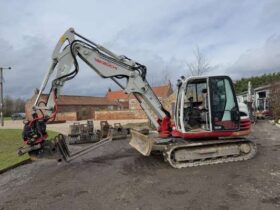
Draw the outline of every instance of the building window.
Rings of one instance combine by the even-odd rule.
[[[257,93],[259,94],[259,98],[266,98],[266,92],[264,91]]]

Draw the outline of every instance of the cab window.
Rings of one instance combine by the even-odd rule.
[[[211,96],[212,114],[212,118],[213,128],[216,130],[235,130],[239,128],[239,114],[237,102],[234,96],[233,87],[230,80],[227,78],[223,77],[219,78],[220,77],[216,78],[211,78]]]

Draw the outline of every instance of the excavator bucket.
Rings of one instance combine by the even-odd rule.
[[[145,135],[140,132],[136,130],[131,129],[131,139],[129,143],[129,144],[143,155],[145,156],[149,156],[152,150],[152,148],[154,144],[154,140],[147,135]]]

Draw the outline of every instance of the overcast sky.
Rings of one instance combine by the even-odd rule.
[[[0,0],[0,67],[12,66],[12,71],[4,71],[5,81],[5,95],[16,97],[28,98],[32,95],[35,88],[40,86],[44,75],[49,67],[52,51],[60,36],[70,27],[74,27],[76,31],[94,41],[103,45],[118,54],[123,54],[147,66],[148,70],[148,80],[154,84],[159,84],[167,75],[174,83],[178,77],[187,73],[186,62],[191,62],[193,58],[192,50],[198,45],[202,52],[215,67],[210,74],[229,74],[233,79],[272,72],[280,72],[280,0],[265,0],[261,1],[249,0],[202,0],[184,0],[180,1],[170,0],[130,0],[124,1],[118,0],[105,0],[101,1],[93,0],[66,1],[52,0],[27,0],[23,1],[13,0]],[[104,95],[109,87],[116,88],[111,81],[100,78],[88,68],[81,64],[81,71],[76,78],[65,85],[64,93],[76,95]]]

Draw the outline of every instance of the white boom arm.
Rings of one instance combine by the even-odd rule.
[[[78,63],[76,57],[79,57],[99,75],[103,78],[110,78],[115,82],[127,93],[132,93],[136,98],[147,115],[155,127],[158,128],[159,124],[153,113],[161,120],[166,116],[170,118],[170,114],[163,107],[161,103],[146,80],[146,67],[124,56],[120,56],[115,54],[102,46],[95,43],[76,33],[73,28],[69,28],[60,39],[55,48],[52,57],[52,64],[43,81],[38,95],[33,108],[34,112],[40,109],[45,109],[45,116],[50,116],[54,110],[56,97],[60,94],[61,89],[66,81],[75,77],[79,70]],[[46,86],[50,77],[56,70],[56,77],[52,82],[52,86],[46,106],[42,107],[39,102],[40,97]],[[118,80],[121,79],[126,79],[126,84],[124,87]],[[81,39],[76,39],[77,36]]]

